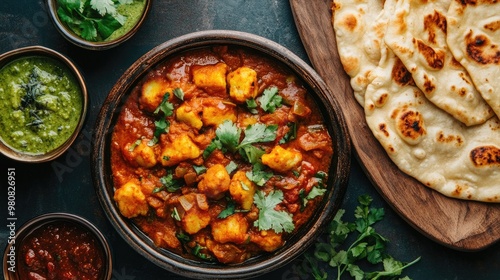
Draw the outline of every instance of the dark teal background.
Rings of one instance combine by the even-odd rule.
[[[19,163],[0,156],[0,211],[3,223],[7,224],[7,168],[16,168],[16,208],[17,226],[38,215],[50,212],[67,212],[80,215],[93,222],[109,238],[114,256],[114,280],[184,279],[181,277],[163,270],[146,260],[130,248],[122,239],[107,220],[96,197],[90,174],[90,141],[96,116],[111,87],[132,63],[152,48],[170,39],[191,32],[210,29],[228,29],[249,32],[265,37],[281,44],[306,61],[307,56],[295,27],[288,0],[228,0],[154,1],[148,18],[136,35],[122,45],[109,50],[100,52],[84,50],[70,44],[57,32],[49,18],[44,1],[22,1],[2,0],[0,4],[0,53],[28,45],[40,45],[54,49],[66,55],[76,63],[82,71],[88,86],[90,104],[86,123],[80,135],[69,150],[55,161],[36,165]],[[342,207],[347,210],[345,217],[351,219],[358,195],[369,194],[374,198],[373,206],[386,208],[386,218],[376,225],[376,229],[391,241],[387,251],[401,261],[410,261],[421,255],[421,261],[405,270],[403,274],[415,279],[500,279],[500,243],[479,252],[459,252],[435,243],[411,227],[386,204],[364,174],[354,158],[349,186]],[[304,260],[300,258],[294,262],[259,279],[312,279],[312,277],[301,277],[297,272]],[[0,249],[5,249],[8,235],[7,226],[0,226]]]

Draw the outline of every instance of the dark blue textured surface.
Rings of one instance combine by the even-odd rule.
[[[114,280],[183,279],[161,269],[144,259],[127,245],[115,231],[106,218],[95,195],[90,174],[90,140],[96,116],[108,92],[121,75],[135,60],[154,47],[170,39],[190,32],[211,29],[230,29],[253,33],[280,43],[303,59],[308,60],[296,29],[288,1],[284,0],[270,0],[250,1],[240,0],[154,1],[149,17],[136,35],[119,47],[101,52],[86,51],[73,46],[60,36],[49,19],[43,1],[23,1],[3,0],[0,4],[0,53],[27,45],[42,45],[56,50],[70,57],[82,70],[87,82],[90,99],[89,115],[82,132],[69,151],[53,162],[34,165],[19,163],[0,156],[0,198],[0,216],[6,224],[7,193],[6,188],[7,167],[16,167],[16,214],[18,226],[34,216],[49,212],[67,212],[80,215],[92,221],[110,240],[114,255]],[[442,246],[430,240],[409,226],[384,202],[363,173],[357,162],[353,160],[349,187],[342,207],[347,210],[346,219],[352,214],[359,195],[368,194],[374,198],[373,206],[386,208],[386,218],[376,226],[378,232],[390,239],[389,252],[401,261],[410,261],[421,255],[421,261],[404,272],[414,279],[500,279],[500,245],[496,244],[484,251],[472,253],[459,252]],[[303,265],[300,258],[293,263],[260,279],[308,279],[298,275],[297,270]],[[8,231],[3,225],[0,229],[0,248],[5,249]]]

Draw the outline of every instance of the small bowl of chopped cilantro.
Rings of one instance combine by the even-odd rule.
[[[151,0],[48,0],[48,6],[49,12],[54,24],[63,37],[72,43],[80,47],[93,50],[105,50],[117,46],[132,37],[137,31],[145,20],[150,8]]]
[[[0,105],[2,109],[0,113],[0,153],[15,160],[32,163],[49,161],[56,158],[67,150],[77,137],[85,121],[88,99],[85,81],[75,64],[63,55],[51,49],[41,46],[30,46],[13,50],[0,55]]]

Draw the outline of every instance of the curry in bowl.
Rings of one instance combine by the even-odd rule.
[[[302,80],[288,68],[252,49],[241,46],[220,44],[186,51],[170,57],[151,68],[135,85],[122,105],[111,135],[110,148],[112,179],[114,186],[114,200],[122,216],[128,218],[158,246],[190,259],[228,264],[241,263],[254,256],[278,250],[295,233],[312,218],[327,190],[327,183],[334,147],[324,116]]]

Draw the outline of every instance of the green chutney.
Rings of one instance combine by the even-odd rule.
[[[65,65],[54,59],[42,56],[30,56],[16,59],[0,69],[0,139],[8,146],[20,152],[34,155],[47,153],[59,147],[70,138],[79,122],[83,108],[83,99],[81,89],[75,77]]]
[[[141,17],[143,13],[145,6],[145,0],[136,0],[129,4],[121,4],[117,6],[117,12],[122,15],[126,17],[126,19],[123,25],[112,33],[109,37],[104,40],[107,41],[111,41],[117,39],[133,29]]]

